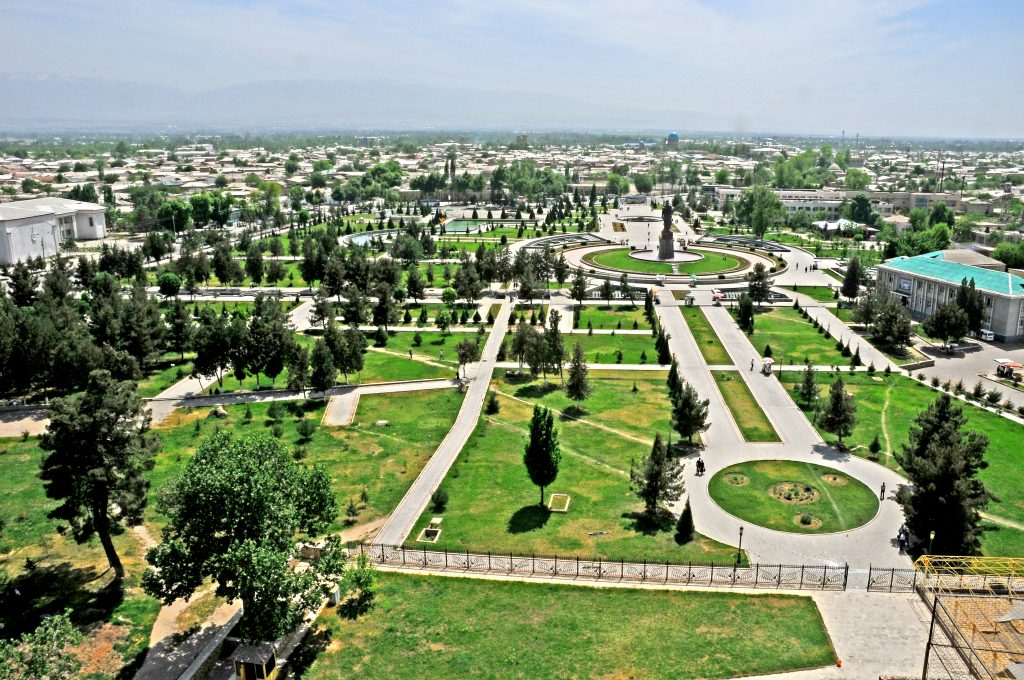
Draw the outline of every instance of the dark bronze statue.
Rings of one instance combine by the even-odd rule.
[[[662,209],[662,217],[664,226],[659,239],[658,257],[663,260],[672,259],[674,256],[674,241],[672,231],[673,209],[670,203],[666,201]]]

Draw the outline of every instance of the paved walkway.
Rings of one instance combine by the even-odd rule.
[[[426,506],[432,493],[441,483],[475,428],[487,393],[498,350],[507,330],[507,321],[512,308],[512,302],[507,300],[502,305],[500,312],[482,352],[480,361],[465,368],[470,378],[469,388],[457,418],[453,426],[397,506],[375,540],[381,543],[396,545],[403,543]]]
[[[862,362],[865,366],[873,364],[877,370],[882,371],[888,366],[893,370],[899,370],[899,367],[881,352],[873,347],[868,341],[862,338],[845,323],[835,316],[832,310],[807,296],[790,292],[789,294],[798,298],[802,307],[807,311],[810,317],[826,328],[826,332],[834,339],[843,341],[849,344],[852,352],[859,349]]]
[[[345,426],[351,424],[355,416],[359,400],[361,396],[372,394],[390,394],[394,393],[441,389],[452,389],[458,384],[451,379],[438,379],[412,382],[371,384],[348,387],[337,390],[330,398],[321,424],[329,426]]]
[[[779,434],[782,443],[748,443],[743,440],[677,307],[659,307],[663,328],[671,334],[670,345],[680,363],[683,377],[694,385],[700,395],[711,400],[709,411],[711,425],[704,437],[706,447],[702,454],[707,468],[706,476],[696,477],[692,466],[686,465],[687,489],[698,532],[725,543],[737,545],[739,526],[744,526],[743,545],[752,561],[766,563],[849,564],[855,566],[910,566],[910,559],[899,554],[895,536],[904,516],[893,496],[904,480],[894,472],[868,460],[834,450],[825,444],[805,416],[775,377],[743,370],[739,373]],[[886,483],[886,498],[875,518],[860,528],[835,534],[804,535],[777,531],[751,525],[722,510],[708,495],[707,482],[718,470],[740,462],[759,459],[806,461],[834,467],[862,481],[871,489],[880,489],[882,483]],[[736,365],[742,367],[760,357],[724,307],[706,308],[709,321]]]

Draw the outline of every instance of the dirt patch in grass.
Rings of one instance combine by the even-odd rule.
[[[129,634],[129,627],[110,623],[105,623],[96,627],[75,650],[75,654],[82,663],[81,672],[83,676],[98,674],[105,676],[114,676],[119,672],[124,664],[123,658],[117,650],[118,646],[126,640]]]
[[[749,476],[737,473],[730,473],[725,476],[725,481],[732,486],[744,486],[750,482]]]
[[[823,474],[820,479],[833,486],[846,486],[850,481],[844,476],[836,474]]]
[[[772,486],[769,490],[771,496],[785,503],[797,504],[810,503],[817,501],[821,494],[812,486],[797,482],[787,482],[778,483]]]

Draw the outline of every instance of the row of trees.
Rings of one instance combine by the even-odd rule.
[[[0,392],[21,395],[40,388],[68,392],[83,388],[92,370],[104,368],[121,379],[140,379],[143,370],[152,366],[175,336],[173,331],[165,321],[155,300],[146,294],[145,289],[136,285],[125,294],[119,282],[111,275],[103,272],[93,275],[81,297],[72,297],[72,284],[65,261],[57,261],[44,278],[41,289],[37,291],[33,281],[30,285],[12,284],[11,297],[0,296]]]

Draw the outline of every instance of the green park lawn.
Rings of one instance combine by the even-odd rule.
[[[464,337],[477,337],[477,335],[460,333],[443,335],[438,331],[424,330],[395,332],[389,335],[387,346],[376,348],[371,334],[367,336],[368,350],[363,356],[364,368],[358,374],[347,376],[349,383],[370,383],[420,379],[452,378],[456,369],[455,346]],[[299,333],[297,340],[311,349],[316,337]],[[418,333],[422,343],[416,347],[415,338]],[[343,383],[346,376],[339,375],[339,381]],[[409,349],[413,350],[413,359],[409,358]],[[443,350],[445,355],[444,360],[439,359]],[[224,382],[231,382],[232,378],[226,378]]]
[[[799,533],[829,533],[849,530],[864,525],[876,515],[879,504],[877,494],[859,481],[832,468],[804,462],[771,460],[745,462],[727,467],[714,474],[708,485],[709,494],[720,507],[744,521],[779,531]],[[787,485],[793,492],[788,492],[778,485]]]
[[[310,664],[301,677],[340,677],[355,671],[364,678],[449,677],[527,678],[580,677],[625,678],[726,678],[753,673],[772,673],[834,664],[836,656],[816,605],[809,597],[791,595],[658,591],[618,588],[593,588],[559,584],[507,582],[388,573],[380,575],[380,590],[372,610],[355,620],[332,608],[325,609],[317,620],[306,643],[296,654]]]
[[[718,388],[745,440],[751,442],[778,442],[780,438],[763,410],[756,400],[739,372],[717,370],[712,372]]]
[[[563,335],[568,357],[572,353],[574,344],[579,343],[584,352],[588,363],[657,364],[657,352],[654,345],[654,339],[648,334],[617,334],[613,335],[609,333],[589,335],[578,329],[575,333]],[[618,361],[618,351],[622,351],[622,361]],[[646,353],[646,362],[642,357]]]
[[[894,456],[908,440],[910,428],[918,414],[938,398],[939,392],[904,376],[869,376],[865,373],[845,373],[841,375],[849,392],[854,395],[857,408],[858,422],[852,434],[843,440],[856,456],[869,457],[868,446],[877,432],[881,446],[878,462],[901,472]],[[1024,426],[970,404],[958,402],[968,419],[968,427],[987,436],[990,442],[984,459],[990,464],[978,475],[997,500],[990,503],[987,514],[1015,525],[1024,525],[1024,468],[1021,464],[1020,441],[1024,433]],[[1012,526],[991,524],[992,530],[982,538],[983,553],[990,555],[1024,555],[1024,532]],[[834,374],[819,371],[817,378],[822,395],[826,395]],[[781,380],[790,391],[799,379],[799,372],[784,372]],[[832,440],[834,436],[819,429],[823,437]]]
[[[680,311],[683,315],[691,332],[706,363],[710,365],[731,365],[733,362],[708,320],[703,310],[698,307],[679,307]]]
[[[17,439],[0,439],[0,473],[5,481],[4,493],[0,495],[0,515],[6,524],[0,539],[0,600],[9,604],[0,609],[0,637],[10,637],[34,629],[43,617],[71,608],[72,622],[86,630],[84,643],[79,647],[90,661],[83,669],[83,674],[104,672],[96,677],[108,677],[122,667],[137,668],[148,645],[150,632],[160,607],[159,602],[142,593],[140,584],[145,548],[132,532],[113,537],[115,545],[128,575],[120,588],[115,585],[102,548],[96,538],[79,546],[68,533],[58,534],[56,521],[46,516],[58,504],[46,498],[38,473],[43,452],[38,447],[36,437],[24,441]],[[94,655],[100,631],[114,649]],[[131,677],[134,671],[125,669],[125,677]],[[21,596],[13,595],[16,588]]]
[[[453,424],[464,396],[453,389],[362,396],[359,400],[354,421],[349,427],[328,427],[320,424],[326,406],[323,400],[281,402],[282,415],[276,423],[281,429],[280,439],[289,449],[300,451],[297,455],[303,463],[323,465],[333,481],[333,488],[339,500],[339,514],[331,530],[343,528],[348,499],[355,499],[360,506],[356,523],[370,522],[391,512]],[[268,416],[269,403],[254,403],[249,406],[252,416],[247,423],[245,405],[226,405],[227,418],[209,418],[210,409],[178,410],[156,428],[164,443],[151,476],[151,498],[176,473],[204,439],[217,428],[239,432],[273,431],[275,423]],[[302,441],[297,428],[303,416],[319,425],[309,441]],[[152,503],[147,510],[147,522],[159,527],[164,521]],[[363,504],[358,498],[364,487],[369,500]],[[377,420],[388,420],[389,426],[376,426]]]
[[[651,560],[681,562],[728,562],[735,559],[735,549],[698,535],[690,542],[679,546],[674,539],[674,520],[666,511],[655,522],[641,516],[643,505],[629,489],[629,465],[649,452],[656,431],[666,438],[670,428],[666,375],[662,372],[595,371],[591,375],[595,393],[583,404],[584,413],[564,412],[572,405],[556,383],[498,374],[491,386],[501,407],[498,414],[484,415],[442,485],[451,496],[443,513],[428,506],[416,524],[407,545],[420,546],[415,539],[431,517],[444,516],[441,537],[433,548],[571,556],[592,556],[595,544],[587,532],[601,530],[610,532],[600,542],[600,556],[607,559]],[[533,404],[543,404],[558,412],[557,425],[562,454],[558,478],[545,493],[568,493],[571,497],[568,513],[552,513],[539,506],[539,489],[530,481],[522,461]]]
[[[630,249],[626,248],[620,248],[587,255],[583,258],[584,263],[597,265],[628,272],[659,274],[671,274],[673,270],[670,263],[645,260],[629,257]]]
[[[449,286],[455,275],[458,271],[461,265],[455,262],[445,263],[424,263],[422,262],[417,264],[420,275],[425,284],[429,287],[436,287],[443,288]],[[402,272],[401,284],[404,286],[408,276],[408,270]],[[445,277],[446,272],[449,275]]]
[[[808,359],[815,365],[831,365],[846,366],[849,362],[835,347],[834,340],[819,332],[794,309],[786,307],[776,307],[756,313],[754,333],[748,336],[755,349],[762,353],[766,345],[771,346],[776,364],[801,364]]]
[[[474,339],[482,349],[488,334],[460,332],[444,334],[437,330],[407,331],[391,333],[385,348],[375,348],[372,337],[368,338],[370,346],[366,358],[377,349],[383,349],[390,353],[397,353],[407,361],[410,348],[414,357],[450,368],[449,372],[440,377],[453,376],[457,363],[456,344],[465,339]],[[420,336],[421,343],[416,346],[416,335]],[[486,326],[480,323],[479,327],[487,330]],[[362,380],[368,380],[363,375]]]
[[[810,297],[819,302],[834,302],[835,300],[833,287],[827,286],[803,286],[794,284],[789,286],[782,287],[785,291],[799,293]]]
[[[666,274],[673,273],[673,266],[669,263],[643,260],[631,257],[629,248],[623,248],[604,251],[584,256],[584,262],[620,270],[641,273]],[[728,254],[691,248],[690,252],[702,254],[703,258],[697,261],[677,264],[675,271],[680,274],[691,274],[695,275],[729,271],[738,268],[745,263],[741,258]]]
[[[633,329],[635,321],[638,329],[650,330],[651,326],[644,313],[642,304],[634,305],[625,304],[612,307],[589,305],[580,307],[578,327],[582,329],[588,328],[588,324],[597,330],[606,329]]]

